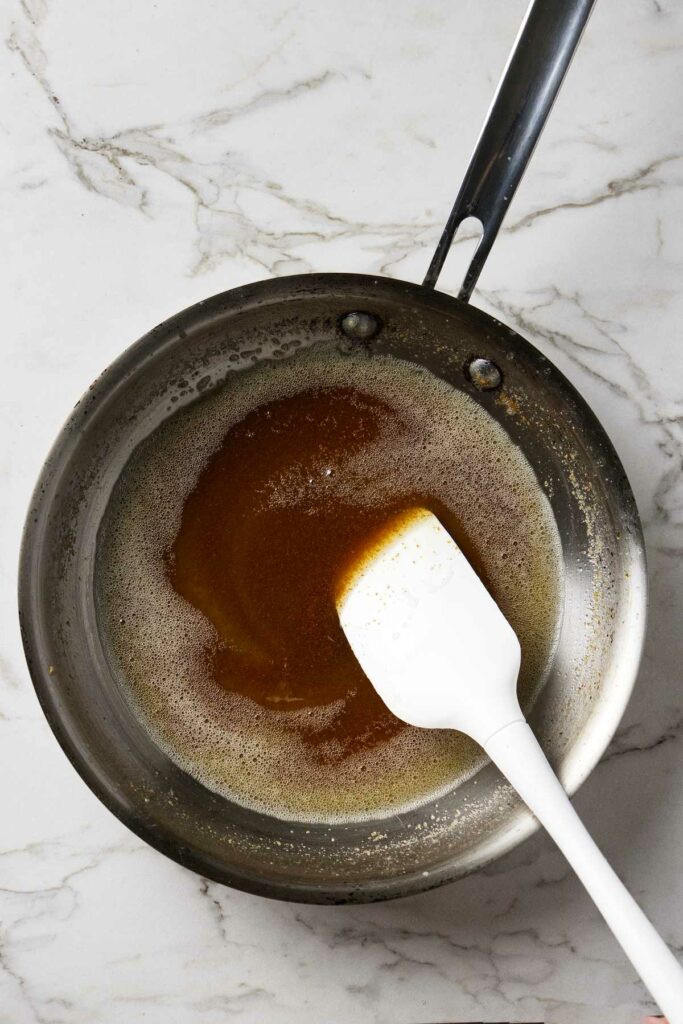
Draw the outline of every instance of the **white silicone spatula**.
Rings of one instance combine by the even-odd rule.
[[[483,747],[562,850],[670,1023],[683,1024],[683,970],[601,853],[577,815],[524,718],[516,694],[521,649],[517,637],[464,555],[436,518],[424,509],[417,509],[405,516],[351,576],[336,601],[340,622],[360,664],[388,708],[399,718],[417,727],[457,729],[471,736]]]

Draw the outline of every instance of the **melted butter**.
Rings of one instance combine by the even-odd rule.
[[[478,747],[459,734],[413,729],[393,718],[361,671],[339,625],[333,596],[345,567],[358,561],[405,509],[424,506],[436,514],[468,557],[517,632],[523,650],[519,697],[527,704],[542,681],[553,647],[559,615],[559,540],[548,504],[528,464],[495,421],[468,397],[414,366],[387,358],[304,355],[280,365],[237,375],[219,392],[175,415],[137,452],[120,483],[104,531],[100,561],[108,636],[126,691],[152,734],[175,760],[211,788],[246,805],[284,817],[331,821],[383,815],[432,797],[472,772],[480,762]]]

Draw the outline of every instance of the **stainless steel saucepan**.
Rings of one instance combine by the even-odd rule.
[[[599,759],[623,714],[639,665],[645,618],[644,542],[632,493],[617,456],[595,416],[562,374],[525,339],[467,302],[535,144],[591,10],[593,0],[537,0],[527,15],[438,249],[422,286],[380,277],[327,274],[279,278],[219,294],[170,318],[128,349],[87,391],[59,436],[40,476],[27,520],[20,569],[20,612],[26,655],[37,693],[52,729],[79,773],[104,804],[137,834],[170,857],[211,878],[248,891],[285,899],[316,902],[370,901],[412,893],[452,880],[505,852],[534,830],[536,824],[491,764],[439,801],[439,827],[430,827],[430,806],[386,819],[331,826],[295,823],[249,811],[210,791],[176,766],[149,737],[128,704],[107,660],[97,612],[95,569],[98,531],[117,481],[134,449],[179,408],[196,401],[232,374],[265,361],[284,361],[303,348],[363,345],[371,355],[388,353],[420,365],[478,401],[520,447],[547,493],[562,541],[564,596],[558,643],[548,677],[529,720],[569,791],[575,791]],[[483,233],[458,299],[432,290],[459,223],[472,215],[481,221]]]

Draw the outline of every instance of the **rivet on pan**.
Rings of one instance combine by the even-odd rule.
[[[466,368],[466,374],[468,378],[475,386],[478,390],[492,390],[500,386],[502,382],[502,374],[499,368],[490,360],[480,357],[476,357],[470,361]]]
[[[360,341],[367,340],[375,336],[378,332],[380,328],[380,322],[377,317],[367,313],[361,312],[350,312],[341,319],[340,326],[343,333],[349,338]]]

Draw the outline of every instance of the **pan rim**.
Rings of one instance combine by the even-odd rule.
[[[489,314],[445,293],[429,291],[420,285],[377,275],[329,273],[288,276],[261,281],[220,292],[172,315],[126,348],[102,373],[76,405],[52,443],[33,491],[22,535],[18,576],[19,616],[24,652],[36,695],[55,738],[80,777],[104,805],[139,838],[178,863],[210,879],[250,893],[289,901],[327,903],[370,902],[413,894],[445,884],[482,867],[508,852],[540,827],[527,808],[521,808],[504,834],[493,838],[471,863],[454,869],[446,863],[426,877],[419,873],[373,882],[360,889],[357,884],[282,881],[241,870],[235,874],[202,852],[179,845],[177,835],[163,826],[151,826],[122,799],[118,803],[100,780],[100,773],[63,727],[47,667],[40,661],[40,539],[50,515],[54,485],[69,458],[93,405],[125,384],[146,359],[157,355],[172,335],[225,307],[248,308],[266,295],[272,301],[294,294],[301,298],[334,288],[379,287],[397,293],[403,301],[418,301],[446,312],[467,309],[469,317],[510,332],[512,341],[526,347],[553,369],[553,377],[563,398],[578,408],[587,431],[598,441],[611,468],[618,472],[635,511],[635,500],[616,451],[592,409],[565,376],[525,338]],[[634,573],[638,575],[633,596],[625,664],[604,683],[610,698],[601,700],[567,757],[561,779],[570,796],[577,791],[601,758],[618,727],[635,685],[645,636],[647,596],[644,543],[638,511],[634,515]]]

